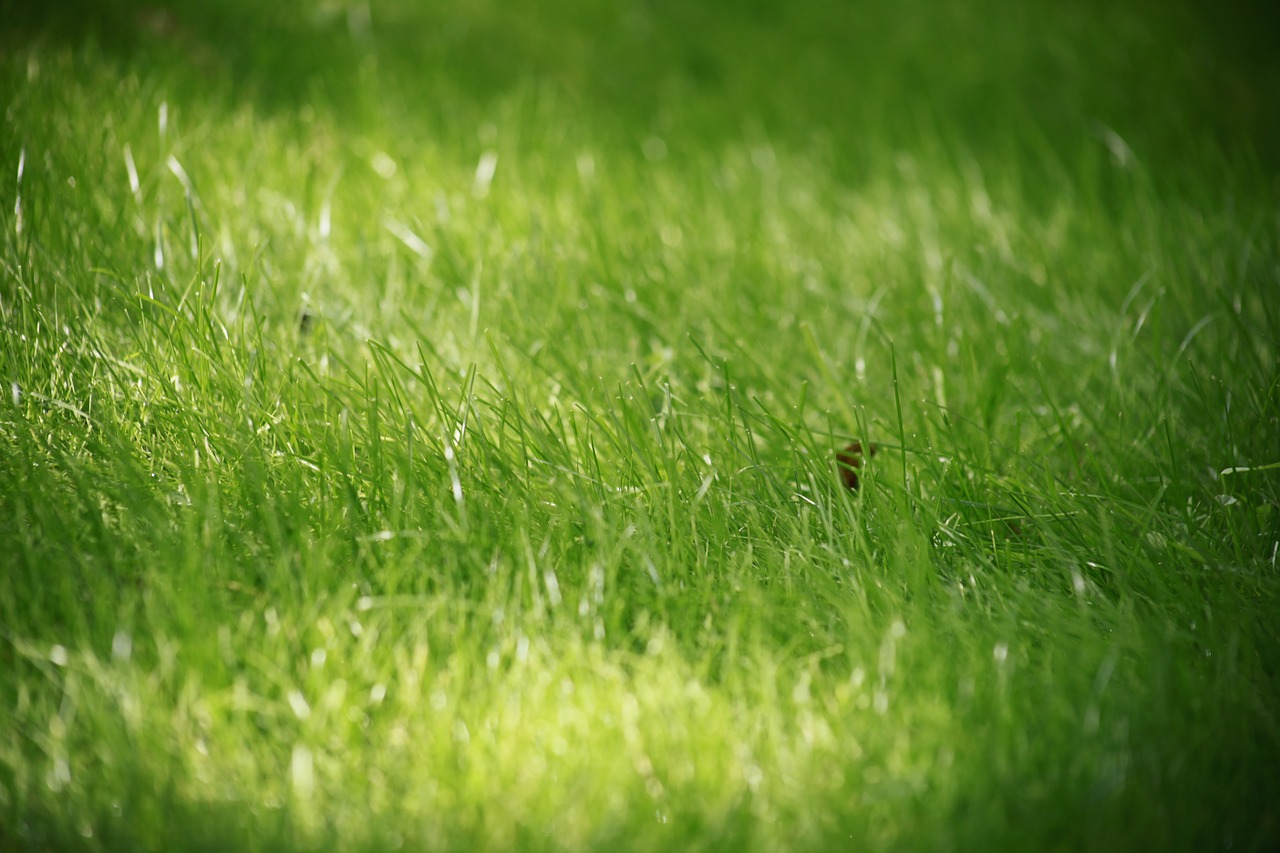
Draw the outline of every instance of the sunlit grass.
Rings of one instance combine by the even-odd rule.
[[[439,15],[402,5],[281,11],[179,5],[171,13],[116,3],[111,21],[36,20],[4,46],[0,239],[0,549],[7,567],[0,589],[0,843],[22,849],[1265,849],[1277,843],[1276,541],[1280,542],[1276,188],[1246,83],[1219,69],[1239,101],[1216,106],[1193,85],[1175,102],[1118,94],[1107,80],[1137,50],[1153,88],[1191,73],[1172,45],[1190,24],[1096,11],[1111,40],[1088,41],[1088,23],[1047,9],[991,18],[961,10],[839,11],[874,50],[848,57],[807,4],[786,13],[563,8],[517,30],[480,4]],[[853,438],[879,444],[855,494],[841,488],[834,454]],[[941,29],[985,46],[935,56]],[[1057,35],[1041,54],[1024,46],[1045,21]],[[930,94],[902,104],[923,75]],[[1052,77],[1061,98],[1032,97]],[[263,28],[240,35],[233,12]]]

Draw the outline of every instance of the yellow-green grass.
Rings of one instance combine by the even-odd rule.
[[[86,10],[8,8],[0,50],[0,381],[0,847],[81,850],[1270,849],[1280,842],[1280,690],[1276,684],[1280,445],[1280,237],[1268,16],[1241,2],[1220,22],[1179,4],[924,3],[626,4],[142,4],[115,0]],[[841,487],[834,454],[854,438],[879,444],[854,493]]]

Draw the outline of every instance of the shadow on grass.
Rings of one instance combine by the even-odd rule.
[[[606,4],[575,0],[418,4],[406,0],[301,2],[103,0],[96,3],[0,3],[6,25],[0,43],[7,52],[44,39],[75,49],[90,43],[131,70],[156,73],[192,98],[218,95],[276,112],[323,104],[348,121],[370,121],[370,104],[385,113],[419,115],[431,125],[456,116],[459,103],[482,115],[493,101],[522,86],[548,87],[601,123],[629,134],[669,132],[708,142],[758,127],[786,143],[826,135],[854,155],[867,137],[908,147],[938,127],[982,159],[1009,153],[989,150],[1014,125],[1029,126],[1049,150],[1075,152],[1081,138],[1110,128],[1148,159],[1170,165],[1200,151],[1195,133],[1227,149],[1246,148],[1270,167],[1280,163],[1268,141],[1280,128],[1280,67],[1271,48],[1280,32],[1280,12],[1257,0],[1232,0],[1209,11],[1190,3],[1061,4],[979,4],[920,0],[777,4],[635,0]]]

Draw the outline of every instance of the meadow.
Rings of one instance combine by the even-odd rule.
[[[15,850],[1271,850],[1280,836],[1280,64],[1270,56],[1280,25],[1263,3],[850,0],[846,2],[297,0],[37,5],[0,0],[0,847]],[[845,488],[836,454],[853,440],[877,448]]]

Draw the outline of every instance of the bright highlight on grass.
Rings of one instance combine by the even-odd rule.
[[[23,850],[379,850],[1272,849],[1280,840],[1277,554],[1280,549],[1280,188],[1272,150],[1280,72],[1258,40],[1267,15],[1241,1],[1226,24],[1182,7],[965,4],[524,4],[142,2],[115,0],[91,11],[9,9],[0,42],[0,197],[0,566],[0,848]]]

